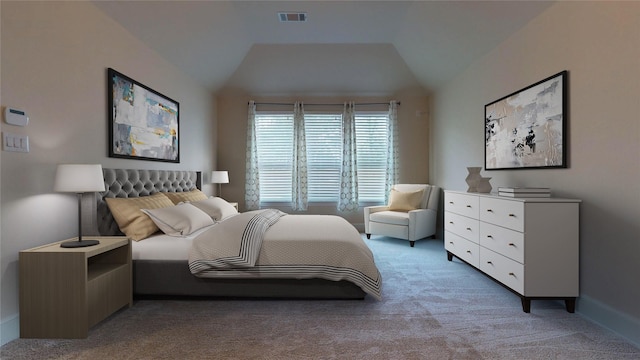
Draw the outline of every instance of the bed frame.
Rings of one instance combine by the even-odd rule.
[[[220,297],[255,298],[338,299],[363,299],[366,293],[359,287],[348,281],[333,281],[321,279],[229,279],[199,278],[191,274],[186,261],[133,260],[133,292],[136,297],[197,296]],[[202,181],[201,172],[189,171],[114,169],[103,169],[106,190],[91,197],[87,195],[83,201],[83,213],[93,215],[83,217],[83,233],[105,236],[122,235],[104,199],[108,197],[121,197],[125,198],[145,196],[158,192],[177,192],[190,191],[196,188],[201,189]]]

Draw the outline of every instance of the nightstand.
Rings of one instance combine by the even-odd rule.
[[[90,327],[98,323],[116,311],[133,303],[132,288],[131,241],[125,237],[96,237],[86,236],[82,238],[99,240],[100,244],[94,246],[78,248],[61,248],[59,242],[21,251],[19,255],[20,300],[20,338],[86,338]]]

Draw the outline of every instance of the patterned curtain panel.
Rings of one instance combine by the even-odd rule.
[[[260,208],[260,193],[259,178],[258,155],[256,137],[255,115],[256,111],[256,106],[254,101],[250,101],[248,107],[248,114],[247,137],[246,141],[247,145],[246,156],[246,168],[245,191],[245,205],[248,210],[256,210]]]
[[[304,110],[302,101],[294,103],[294,124],[292,174],[292,209],[299,211],[307,210],[308,198],[308,178],[306,144],[304,117]]]
[[[358,193],[357,170],[356,136],[355,121],[355,102],[344,103],[342,119],[343,138],[342,157],[341,182],[340,195],[338,202],[338,210],[342,212],[352,212],[358,210]]]
[[[389,110],[388,135],[388,140],[387,173],[385,179],[385,203],[388,204],[390,191],[393,185],[399,183],[399,161],[398,138],[397,113],[397,108],[398,102],[395,100],[390,101]]]

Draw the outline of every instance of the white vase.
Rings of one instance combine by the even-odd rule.
[[[481,167],[467,167],[467,169],[469,173],[465,180],[468,186],[467,192],[477,192],[478,186],[479,181],[482,179],[481,174],[480,176]]]

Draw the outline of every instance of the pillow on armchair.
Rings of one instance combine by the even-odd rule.
[[[403,192],[393,189],[391,189],[388,208],[392,211],[402,211],[406,212],[412,210],[419,209],[423,199],[424,193],[424,189],[416,191],[408,192]]]

